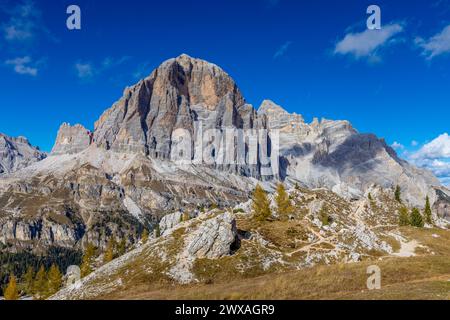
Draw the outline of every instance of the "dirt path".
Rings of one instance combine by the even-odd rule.
[[[415,253],[415,249],[421,245],[415,240],[414,240],[407,242],[400,240],[401,247],[399,251],[400,252],[394,253],[392,255],[400,257],[412,257],[416,255]]]

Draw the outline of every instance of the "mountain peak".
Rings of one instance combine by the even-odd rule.
[[[265,99],[267,100],[264,100],[258,110],[258,114],[267,114],[265,115],[272,114],[287,114],[288,112],[283,108],[282,107],[271,100]]]
[[[16,137],[10,137],[4,134],[0,133],[0,174],[7,173],[11,173],[15,171],[19,170],[33,163],[41,160],[45,158],[46,154],[40,151],[38,147],[34,147],[30,144],[28,139],[22,136]]]

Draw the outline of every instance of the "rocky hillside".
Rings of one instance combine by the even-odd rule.
[[[388,191],[398,185],[402,188],[402,199],[406,204],[423,207],[429,195],[435,213],[449,218],[448,190],[439,186],[439,181],[428,172],[414,167],[403,160],[382,140],[370,134],[359,134],[347,121],[315,120],[308,125],[300,115],[290,114],[272,102],[266,100],[258,111],[246,102],[233,79],[216,65],[184,55],[165,62],[147,77],[125,91],[122,98],[103,114],[95,124],[95,132],[90,132],[80,125],[62,124],[50,157],[0,178],[0,242],[15,248],[43,249],[53,246],[83,248],[89,241],[102,249],[111,236],[126,240],[131,247],[138,240],[144,228],[152,230],[165,215],[177,211],[198,212],[203,208],[215,207],[226,208],[247,201],[256,183],[263,181],[264,186],[269,192],[280,178],[290,187],[296,183],[306,188],[325,188],[348,201],[360,201],[374,183]],[[215,135],[223,138],[229,128],[234,129],[258,129],[263,133],[257,147],[256,155],[251,153],[247,139],[241,152],[231,152],[229,147],[236,147],[237,142],[211,144],[207,140],[208,152],[194,144],[184,156],[193,162],[181,163],[170,161],[180,142],[174,135],[180,129],[193,137],[199,137],[208,129],[215,129]],[[279,135],[280,156],[275,162],[264,163],[262,155],[266,150],[274,157],[277,131]],[[26,158],[27,152],[8,147],[8,151]],[[230,165],[218,160],[225,155],[234,160]],[[19,168],[19,164],[10,161],[8,167]],[[205,154],[213,162],[204,162]],[[43,157],[40,153],[36,153],[35,158]]]
[[[22,137],[13,138],[0,133],[0,174],[7,174],[21,169],[31,164],[41,160],[46,157],[46,153],[40,151],[38,147],[33,147],[26,138]]]
[[[242,285],[254,282],[266,275],[276,276],[319,266],[328,266],[366,261],[388,261],[421,255],[428,256],[441,255],[408,234],[406,229],[398,227],[398,211],[400,207],[392,192],[373,186],[370,190],[370,199],[366,197],[356,202],[350,202],[325,189],[307,189],[299,188],[290,190],[289,195],[295,210],[288,220],[279,219],[275,214],[269,221],[262,222],[254,220],[250,211],[250,203],[245,203],[226,211],[214,209],[180,222],[181,213],[167,215],[160,224],[161,236],[153,238],[121,257],[101,267],[89,276],[57,293],[52,299],[86,299],[150,297],[150,292],[170,290],[173,294],[165,297],[173,298],[177,291],[173,288],[186,288],[178,285],[190,284],[195,292],[195,286],[215,287],[237,279]],[[196,297],[207,297],[200,292],[211,290],[203,287]],[[281,292],[273,293],[268,298],[277,298]],[[239,284],[227,294],[239,291]],[[322,278],[328,277],[322,273]]]

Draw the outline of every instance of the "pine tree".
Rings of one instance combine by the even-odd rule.
[[[287,220],[289,215],[293,213],[294,212],[294,208],[291,203],[289,196],[283,184],[279,183],[277,187],[275,198],[277,209],[278,216],[283,220]]]
[[[33,290],[34,296],[38,298],[39,299],[45,298],[47,294],[47,276],[46,271],[43,265],[42,264],[36,275],[35,280],[33,286]]]
[[[48,280],[47,289],[48,287],[47,293],[49,296],[54,294],[59,291],[62,285],[62,275],[58,267],[54,264],[53,264],[49,270],[48,275]]]
[[[32,295],[33,293],[33,286],[35,273],[33,267],[31,266],[29,266],[26,273],[23,277],[24,286],[24,290],[28,295]]]
[[[401,207],[399,210],[399,225],[402,226],[406,226],[410,225],[410,219],[408,211],[409,210],[405,207]]]
[[[402,203],[401,196],[401,189],[399,185],[397,185],[395,191],[395,200],[400,203]]]
[[[89,243],[88,243],[85,250],[82,260],[82,263],[80,267],[81,275],[81,277],[84,277],[88,275],[93,271],[92,269],[92,265],[94,261],[94,258],[96,249],[93,244]]]
[[[19,299],[19,295],[17,287],[17,282],[15,276],[12,274],[11,273],[9,280],[8,286],[6,288],[4,292],[4,296],[5,300],[17,300]]]
[[[427,195],[426,199],[426,203],[424,213],[425,218],[425,222],[428,224],[432,224],[433,223],[432,218],[432,213],[430,203],[429,197]]]
[[[373,199],[371,193],[368,194],[368,199],[369,201],[373,201]]]
[[[410,222],[412,226],[421,228],[424,226],[424,222],[419,210],[417,208],[413,208],[411,212],[410,221]]]
[[[144,229],[142,233],[141,238],[142,243],[144,243],[144,244],[148,241],[149,235],[149,233],[147,229]],[[157,225],[158,227],[160,226],[158,225]]]
[[[108,242],[104,255],[103,259],[103,263],[107,263],[113,260],[115,256],[116,242],[114,237],[112,237]]]
[[[267,197],[267,195],[263,188],[258,184],[255,189],[253,196],[253,202],[252,207],[255,219],[259,221],[264,221],[268,219],[271,215],[270,203]]]

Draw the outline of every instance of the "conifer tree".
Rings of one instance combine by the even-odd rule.
[[[426,199],[426,203],[424,213],[425,218],[425,222],[428,224],[432,224],[433,223],[432,218],[432,213],[430,203],[429,197],[427,195]]]
[[[401,189],[399,185],[397,185],[395,191],[395,200],[400,203],[402,203],[401,196]]]
[[[43,265],[42,264],[36,275],[33,287],[34,296],[38,298],[38,299],[42,299],[46,297],[47,293],[47,274],[45,269]]]
[[[330,224],[330,216],[329,216],[326,208],[324,207],[323,206],[319,212],[319,219],[322,223],[325,226]]]
[[[113,260],[115,256],[116,242],[114,237],[113,237],[108,241],[107,246],[104,255],[103,259],[103,263],[107,263]]]
[[[190,219],[190,217],[188,213],[183,213],[182,216],[182,222],[189,221]]]
[[[53,264],[49,270],[48,274],[48,278],[47,289],[48,287],[47,293],[49,296],[55,294],[61,288],[62,284],[62,275],[58,267],[54,264]]]
[[[254,216],[256,220],[260,221],[264,221],[268,219],[271,215],[270,203],[267,197],[267,195],[263,188],[258,184],[255,189],[253,196],[253,202],[252,207]]]
[[[29,266],[26,273],[23,277],[24,286],[24,290],[27,294],[31,295],[33,294],[33,290],[34,278],[35,274],[34,270],[32,266]]]
[[[417,208],[413,208],[411,212],[410,218],[410,222],[412,226],[421,228],[424,226],[424,222],[419,210]]]
[[[409,210],[405,207],[401,207],[399,210],[399,225],[402,226],[406,226],[410,225],[410,219],[408,211]]]
[[[142,243],[144,243],[144,244],[148,241],[149,235],[149,233],[147,229],[144,229],[142,233],[141,238]],[[159,228],[159,225],[156,226]]]
[[[17,287],[17,282],[15,276],[12,274],[11,273],[9,280],[8,286],[6,288],[4,292],[4,296],[5,300],[17,300],[19,299],[19,295]]]
[[[120,256],[124,255],[126,252],[126,240],[124,236],[119,243],[117,249],[117,255]]]
[[[94,261],[95,252],[96,250],[93,244],[89,243],[88,243],[85,250],[82,260],[82,263],[80,267],[81,275],[81,277],[84,277],[88,275],[93,271],[92,269],[92,265]]]
[[[157,224],[154,230],[155,230],[154,234],[156,238],[159,238],[161,236],[161,232],[159,224]]]
[[[294,212],[294,208],[291,203],[289,196],[283,184],[279,183],[277,187],[275,198],[276,205],[277,207],[277,211],[279,218],[283,220],[287,220],[289,215],[293,213]]]

